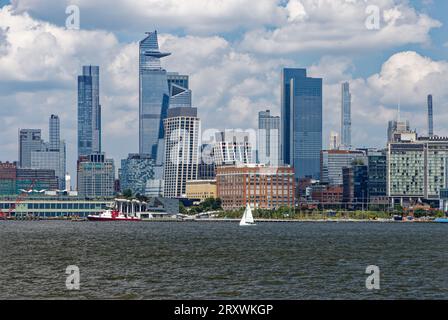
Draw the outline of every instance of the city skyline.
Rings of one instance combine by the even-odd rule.
[[[396,96],[393,89],[402,77],[396,71],[400,64],[405,64],[403,75],[416,69],[438,77],[445,76],[446,62],[440,52],[447,52],[442,41],[434,41],[442,45],[433,52],[423,46],[427,41],[440,39],[439,32],[445,28],[437,13],[441,9],[439,4],[424,6],[411,2],[401,8],[405,18],[403,24],[407,21],[426,21],[426,27],[416,41],[406,40],[398,45],[385,44],[385,53],[366,67],[359,60],[368,59],[369,54],[342,55],[334,52],[327,56],[318,50],[308,54],[300,47],[289,52],[277,47],[278,51],[270,49],[262,55],[260,46],[253,45],[253,49],[244,49],[236,44],[242,39],[249,41],[249,35],[256,30],[257,23],[253,26],[244,25],[244,33],[239,39],[237,35],[228,35],[222,28],[214,27],[213,31],[201,33],[196,26],[202,24],[201,19],[192,25],[183,24],[183,34],[174,32],[171,26],[161,23],[156,27],[160,32],[160,41],[164,51],[176,51],[176,55],[166,59],[165,69],[191,75],[191,86],[195,93],[195,104],[204,125],[218,128],[225,118],[226,127],[256,128],[256,114],[269,107],[274,114],[280,114],[279,79],[280,70],[284,67],[308,68],[311,76],[323,77],[324,81],[324,146],[331,130],[339,131],[338,117],[333,116],[339,113],[340,91],[335,82],[348,81],[352,84],[353,101],[359,111],[353,115],[353,145],[358,146],[384,147],[387,122],[395,118],[395,107],[400,98]],[[26,71],[22,77],[31,77],[33,89],[18,85],[23,82],[11,69],[8,78],[1,80],[12,86],[12,92],[19,92],[13,112],[5,113],[8,124],[0,157],[3,161],[16,159],[10,155],[17,154],[16,137],[18,127],[44,128],[44,117],[15,117],[16,111],[29,116],[31,106],[45,114],[59,113],[64,125],[63,134],[67,141],[69,171],[73,178],[76,149],[76,124],[72,116],[76,108],[76,83],[71,77],[78,74],[81,67],[88,64],[99,65],[102,73],[101,98],[105,113],[103,119],[105,126],[103,136],[104,148],[117,163],[129,153],[138,151],[138,143],[135,138],[138,133],[131,125],[138,116],[138,98],[138,80],[135,86],[138,70],[137,59],[128,59],[137,55],[136,45],[142,33],[154,26],[134,27],[126,37],[112,28],[106,36],[97,31],[88,18],[89,13],[81,8],[83,16],[81,27],[91,39],[97,39],[96,54],[92,51],[76,51],[77,57],[69,56],[55,49],[54,56],[60,58],[63,73],[57,73],[50,64],[47,72],[38,77]],[[38,20],[44,21],[47,29],[36,27],[32,33],[34,37],[52,35],[60,48],[64,47],[55,32],[60,31],[72,42],[74,30],[65,30],[64,24],[51,16],[45,16],[29,9],[30,18],[25,21],[23,16],[26,11],[18,2],[13,6],[4,5],[0,10],[1,39],[5,39],[9,45],[1,49],[0,62],[16,56],[15,47],[27,45],[12,36],[23,29],[17,24],[22,21],[25,26],[36,25]],[[401,100],[403,117],[410,120],[412,127],[422,133],[426,131],[426,95],[432,93],[437,104],[434,116],[436,134],[447,135],[441,123],[444,118],[442,111],[446,103],[446,94],[436,86],[434,91],[429,88],[435,81],[429,82],[423,75],[413,80],[409,77],[410,84],[404,88]],[[0,94],[0,104],[10,105],[10,94]],[[305,2],[304,9],[308,14],[311,26],[315,14]],[[223,89],[223,94],[217,98],[210,86]],[[48,54],[46,47],[35,48],[37,55]],[[430,65],[440,66],[441,75],[434,74]],[[379,97],[367,104],[362,99],[374,95]],[[278,26],[279,30],[295,26],[293,22],[285,22],[285,27]],[[234,61],[246,61],[240,72],[234,71],[240,64]],[[376,113],[381,115],[370,123],[366,120]],[[285,9],[293,21],[292,5]],[[415,87],[419,87],[417,93],[406,96],[407,92],[413,92]],[[223,114],[218,123],[214,113]],[[266,74],[259,81],[255,81],[260,73]],[[387,4],[383,10],[390,9],[393,5]],[[405,10],[411,7],[414,16]],[[187,43],[192,44],[186,52]],[[300,15],[296,15],[296,20],[300,20]],[[299,56],[295,59],[291,56],[295,54]],[[123,149],[120,145],[130,146]]]

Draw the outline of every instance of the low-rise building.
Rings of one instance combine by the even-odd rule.
[[[198,199],[203,201],[209,198],[217,199],[217,191],[216,180],[191,180],[187,181],[186,190],[186,197],[190,199]]]
[[[321,204],[338,204],[342,203],[343,190],[342,186],[315,185],[314,185],[312,188],[311,195],[312,200],[317,202]]]

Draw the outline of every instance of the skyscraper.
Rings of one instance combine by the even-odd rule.
[[[433,137],[434,136],[433,125],[433,97],[432,95],[428,95],[427,99],[428,107],[428,135],[429,137]]]
[[[60,136],[60,121],[58,115],[51,115],[49,122],[49,142],[47,143],[41,140],[40,148],[31,151],[31,163],[29,168],[47,170],[53,170],[58,180],[58,187],[60,190],[64,190],[66,186],[65,182],[66,168],[66,148],[65,141],[61,141]]]
[[[60,121],[58,116],[56,115],[51,115],[49,121],[49,149],[52,150],[59,150],[60,148]]]
[[[175,108],[170,108],[168,112],[168,116],[164,121],[166,135],[165,144],[164,185],[164,196],[168,198],[178,198],[186,195],[186,185],[187,181],[197,179],[199,159],[199,143],[200,121],[197,115],[197,109],[189,107],[177,107]]]
[[[31,168],[31,153],[34,151],[38,151],[42,150],[43,146],[43,142],[41,136],[41,129],[20,129],[19,132],[19,168]]]
[[[269,110],[259,112],[258,117],[258,126],[257,149],[257,159],[258,163],[263,164],[274,166],[279,166],[281,163],[281,150],[280,117],[271,115]]]
[[[341,146],[344,148],[351,148],[351,96],[349,84],[348,82],[344,82],[341,86]]]
[[[163,53],[159,51],[157,31],[149,32],[147,37],[140,42],[139,47],[139,154],[147,154],[159,164],[163,164],[164,128],[163,120],[167,117],[167,113],[169,106],[169,88],[166,70],[161,67],[160,59],[170,55],[170,53]]]
[[[96,153],[91,155],[79,157],[77,165],[77,188],[80,196],[89,197],[114,197],[115,170],[114,161],[106,158],[104,153]]]
[[[305,69],[296,69],[284,68],[282,72],[281,109],[282,127],[282,145],[283,163],[291,165],[295,168],[295,179],[307,177],[319,178],[320,166],[320,153],[322,149],[322,78],[309,78]]]
[[[78,77],[78,156],[86,156],[95,153],[101,153],[101,106],[99,100],[99,66],[83,66],[83,74]]]

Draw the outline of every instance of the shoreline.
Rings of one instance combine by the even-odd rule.
[[[264,224],[265,223],[440,223],[432,220],[427,220],[397,221],[390,219],[381,219],[377,220],[365,219],[254,219],[256,223]],[[146,219],[139,221],[133,221],[136,222],[140,222],[149,223],[153,222],[158,223],[164,222],[187,223],[239,223],[241,219],[225,218],[201,218],[197,219]],[[76,220],[61,218],[49,218],[29,219],[23,218],[25,219],[0,219],[0,221],[17,221],[26,222],[49,221],[83,222],[94,222],[86,219],[80,220]]]

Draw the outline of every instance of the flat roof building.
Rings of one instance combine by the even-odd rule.
[[[230,210],[243,208],[248,204],[255,208],[270,209],[274,209],[282,207],[294,207],[295,203],[295,194],[294,169],[288,166],[276,167],[268,167],[261,165],[250,164],[246,165],[223,166],[217,168],[217,195],[222,201],[222,205],[225,210]]]

